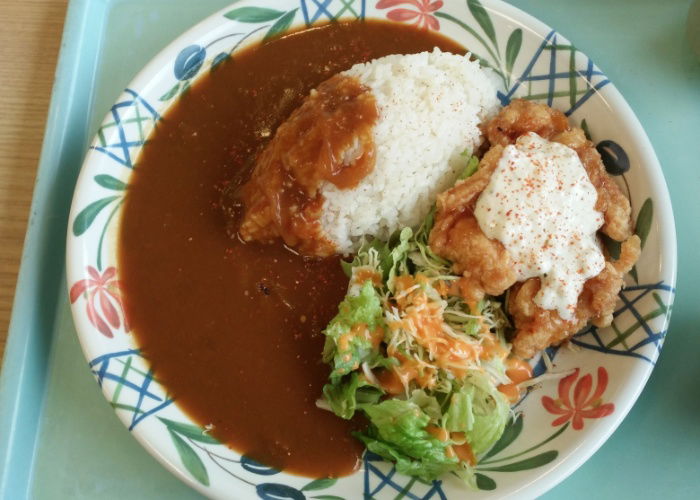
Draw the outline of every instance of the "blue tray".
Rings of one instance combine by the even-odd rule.
[[[64,280],[64,240],[70,199],[86,146],[112,102],[140,68],[167,43],[191,25],[233,0],[73,0],[69,7],[21,269],[0,386],[0,500],[73,498],[84,499],[196,498],[196,494],[168,473],[129,436],[94,383],[81,352],[71,319]],[[647,387],[627,419],[597,454],[562,484],[547,494],[546,498],[616,498],[623,497],[650,498],[691,498],[700,490],[698,475],[700,432],[697,381],[700,376],[697,359],[700,345],[698,306],[700,270],[696,264],[700,238],[696,215],[700,213],[700,176],[698,172],[700,116],[700,65],[691,53],[683,36],[689,0],[592,0],[562,4],[561,0],[520,0],[512,2],[561,32],[594,59],[623,93],[645,127],[661,160],[674,204],[679,242],[678,294],[667,344]]]

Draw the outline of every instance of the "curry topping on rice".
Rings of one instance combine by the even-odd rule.
[[[268,242],[280,236],[287,245],[298,247],[302,253],[325,256],[335,253],[335,246],[322,233],[319,219],[324,198],[319,189],[322,182],[329,182],[341,189],[354,188],[374,167],[374,145],[371,130],[377,118],[376,102],[372,93],[355,78],[337,74],[319,85],[277,130],[273,138],[258,159],[250,181],[242,188],[243,205],[247,208],[239,232],[244,241],[260,240]]]

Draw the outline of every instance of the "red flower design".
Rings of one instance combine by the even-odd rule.
[[[422,29],[427,29],[440,30],[440,25],[438,19],[430,14],[440,9],[443,5],[443,0],[437,0],[433,1],[427,0],[380,0],[376,5],[377,9],[382,9],[394,7],[404,4],[414,6],[416,10],[405,8],[398,8],[391,10],[387,13],[387,18],[394,21],[401,22],[408,22]]]
[[[575,372],[561,380],[558,387],[558,399],[554,400],[547,396],[542,397],[542,404],[548,412],[561,416],[552,422],[552,426],[561,425],[571,420],[573,429],[578,430],[583,429],[584,418],[601,418],[614,413],[614,403],[603,404],[601,398],[608,384],[608,374],[604,367],[599,367],[597,371],[598,379],[595,391],[591,396],[592,382],[592,374],[587,374],[578,381],[573,391],[573,401],[569,396],[572,385],[579,375],[578,367]]]
[[[87,270],[90,278],[78,281],[70,289],[70,302],[74,303],[83,295],[86,299],[86,311],[89,320],[102,334],[109,338],[113,337],[113,329],[119,329],[123,322],[124,331],[128,333],[129,329],[123,307],[120,282],[116,278],[116,269],[112,267],[107,268],[102,274],[92,266],[88,266]]]

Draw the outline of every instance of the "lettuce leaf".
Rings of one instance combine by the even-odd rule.
[[[502,435],[510,414],[510,406],[507,399],[496,387],[487,375],[473,370],[468,375],[460,387],[456,388],[450,399],[450,404],[444,419],[444,427],[451,432],[464,432],[474,454],[479,455],[487,451]]]
[[[404,274],[408,274],[407,260],[409,251],[411,247],[410,241],[413,235],[412,228],[406,227],[401,230],[398,236],[398,240],[391,250],[388,259],[389,269],[385,278],[388,289],[392,292],[394,291],[394,282],[397,276]]]
[[[332,384],[336,384],[343,376],[358,368],[364,361],[375,361],[381,354],[364,335],[352,335],[350,330],[357,325],[362,324],[371,331],[383,326],[383,311],[379,294],[371,282],[367,281],[361,287],[358,296],[347,295],[339,306],[339,311],[324,331],[326,338],[323,355],[324,362],[332,362],[333,369],[330,376]],[[341,340],[344,335],[348,336]]]
[[[495,356],[488,359],[481,359],[481,367],[491,378],[496,384],[507,384],[511,382],[506,373],[506,365],[504,360],[500,356]]]
[[[476,156],[470,155],[465,168],[462,172],[458,178],[459,180],[463,180],[473,175],[478,169],[479,164],[479,160]],[[468,154],[462,154],[465,156]]]
[[[422,273],[429,276],[444,275],[449,275],[451,272],[451,263],[435,254],[429,246],[429,237],[435,221],[436,206],[433,206],[431,210],[426,216],[411,242],[408,256],[415,269],[415,273]]]
[[[425,481],[432,481],[446,473],[451,472],[456,472],[461,468],[456,458],[449,459],[444,453],[438,460],[425,459],[416,459],[408,455],[403,453],[395,446],[380,439],[371,438],[368,434],[354,434],[364,443],[368,450],[395,464],[396,469],[399,473],[412,476],[417,477]]]
[[[442,411],[439,403],[435,397],[427,394],[425,390],[421,389],[412,390],[411,396],[408,400],[419,406],[423,412],[425,412],[430,418],[432,423],[438,423],[442,416]]]
[[[392,288],[391,284],[397,275],[408,273],[407,260],[408,253],[410,249],[413,232],[410,227],[404,227],[401,231],[397,231],[390,237],[388,243],[376,238],[365,242],[358,251],[352,261],[341,261],[341,265],[347,277],[352,277],[353,268],[367,266],[374,267],[382,276],[382,281],[388,284],[390,291]]]
[[[348,277],[352,277],[353,268],[364,266],[369,266],[373,267],[383,275],[385,280],[391,267],[391,249],[389,243],[383,241],[379,239],[373,239],[363,243],[355,255],[352,261],[341,261],[341,266]]]
[[[363,408],[371,423],[366,433],[356,433],[355,436],[364,442],[368,449],[388,460],[395,462],[397,471],[431,481],[444,473],[457,470],[460,466],[457,457],[447,457],[446,450],[449,443],[438,440],[425,430],[431,419],[415,402],[408,400],[390,399],[374,405],[369,405]]]
[[[368,382],[365,377],[361,377],[357,372],[354,372],[342,382],[334,384],[329,383],[324,386],[323,391],[324,397],[330,406],[332,411],[338,416],[345,419],[349,419],[353,417],[357,408],[364,405],[377,403],[384,393],[383,390]]]

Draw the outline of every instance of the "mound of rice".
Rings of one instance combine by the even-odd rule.
[[[343,74],[357,78],[374,93],[379,113],[373,134],[376,150],[375,168],[354,189],[342,190],[326,182],[320,189],[325,199],[321,221],[324,234],[336,244],[340,253],[348,253],[356,250],[363,236],[373,236],[386,239],[398,228],[418,225],[429,211],[438,194],[451,186],[465,165],[464,150],[474,151],[482,141],[478,125],[496,110],[498,102],[492,76],[480,68],[478,62],[469,60],[469,56],[461,56],[442,52],[437,50],[411,55],[392,55],[354,66]]]

